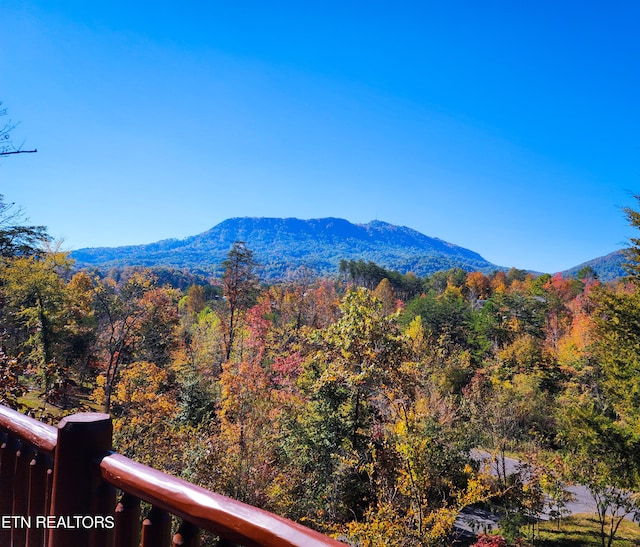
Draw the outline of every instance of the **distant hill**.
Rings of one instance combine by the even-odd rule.
[[[582,268],[589,266],[597,273],[599,281],[608,282],[628,275],[623,266],[626,260],[623,251],[620,250],[601,257],[596,258],[581,264],[563,272],[563,277],[575,277]]]
[[[322,275],[337,274],[340,259],[372,261],[385,268],[406,273],[411,271],[419,276],[429,275],[437,271],[457,267],[470,271],[477,270],[487,272],[503,268],[492,264],[475,252],[423,234],[412,229],[375,220],[366,224],[356,224],[337,218],[302,220],[294,218],[232,218],[222,222],[206,232],[180,240],[170,239],[151,244],[110,248],[87,248],[74,251],[70,254],[79,267],[96,267],[103,270],[115,267],[134,266],[161,266],[183,268],[196,272],[217,272],[234,241],[244,240],[261,265],[263,277],[268,280],[281,278],[303,265]]]

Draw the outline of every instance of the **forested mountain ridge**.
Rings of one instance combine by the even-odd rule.
[[[255,218],[244,217],[225,220],[206,232],[180,240],[170,239],[151,244],[110,248],[87,248],[74,251],[70,254],[79,267],[171,266],[199,271],[215,271],[223,261],[234,241],[244,240],[263,268],[264,279],[277,279],[302,266],[306,266],[321,275],[337,273],[340,259],[373,261],[386,268],[423,276],[442,270],[458,267],[468,271],[490,271],[504,269],[489,262],[477,253],[439,239],[427,236],[413,229],[380,221],[373,221],[366,224],[355,224],[343,219],[331,218],[303,220],[295,218]]]
[[[402,273],[412,272],[421,277],[452,268],[488,273],[509,268],[492,264],[476,252],[421,233],[413,229],[376,220],[365,224],[356,224],[340,218],[327,218],[303,220],[294,218],[238,217],[225,220],[207,231],[184,239],[169,239],[149,244],[117,247],[86,248],[73,251],[71,255],[78,267],[96,267],[103,270],[131,266],[184,268],[196,273],[221,273],[217,270],[234,242],[242,239],[252,250],[261,268],[264,280],[277,280],[305,265],[318,275],[336,275],[341,259],[371,261],[384,268]],[[624,276],[622,251],[617,251],[603,257],[599,257],[562,272],[565,277],[574,277],[586,266],[592,268],[601,281],[611,281]]]
[[[603,256],[596,258],[581,264],[570,269],[562,272],[565,277],[574,277],[582,270],[586,267],[591,268],[597,275],[600,281],[606,282],[613,281],[622,277],[626,276],[626,272],[624,268],[624,264],[627,260],[622,249]]]

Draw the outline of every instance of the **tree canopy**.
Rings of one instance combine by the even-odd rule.
[[[0,194],[0,257],[29,256],[35,255],[41,253],[44,245],[51,240],[45,226],[29,225],[22,210],[13,203],[6,202],[4,196]]]

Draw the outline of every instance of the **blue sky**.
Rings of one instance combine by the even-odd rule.
[[[0,98],[14,121],[21,121],[13,137],[39,153],[5,158],[0,164],[0,193],[23,207],[33,223],[42,224],[69,249],[142,243],[197,234],[232,216],[315,217],[336,216],[360,223],[376,219],[410,227],[473,250],[496,264],[549,272],[562,270],[621,248],[632,234],[620,209],[636,203],[631,195],[640,191],[640,78],[639,1],[426,2],[144,2],[66,0],[62,2],[4,0],[0,6]]]

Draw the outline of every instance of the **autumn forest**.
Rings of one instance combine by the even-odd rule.
[[[497,516],[494,534],[466,540],[468,545],[533,545],[539,536],[538,517],[549,514],[562,529],[570,484],[585,485],[598,503],[599,545],[612,545],[621,522],[636,515],[640,478],[640,241],[632,240],[628,255],[628,278],[605,283],[588,267],[572,278],[513,269],[489,274],[453,268],[424,277],[387,270],[371,262],[343,260],[335,275],[322,278],[303,268],[281,281],[261,282],[254,253],[243,241],[235,242],[221,266],[222,276],[203,279],[183,273],[123,266],[107,273],[77,268],[67,254],[57,250],[44,227],[29,225],[15,207],[0,198],[0,403],[53,423],[74,410],[105,411],[113,416],[117,452],[205,487],[297,521],[356,546],[452,545],[464,540],[456,522],[462,512],[475,507]],[[506,471],[507,456],[521,462],[515,471]],[[640,226],[639,213],[626,210],[631,225]],[[487,465],[476,454],[488,454]]]

